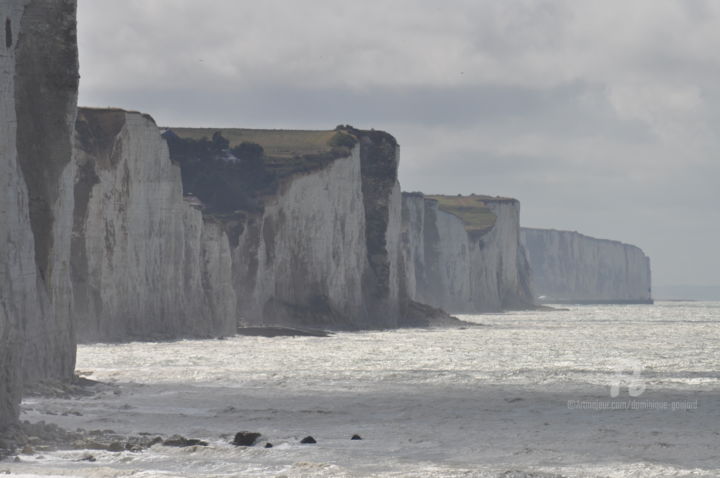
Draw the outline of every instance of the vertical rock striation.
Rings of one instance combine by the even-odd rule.
[[[529,270],[523,249],[519,241],[519,201],[511,199],[480,196],[458,197],[427,197],[419,193],[404,193],[402,206],[404,263],[406,268],[406,290],[411,299],[455,313],[470,313],[534,307],[529,285]],[[455,210],[452,203],[457,201],[469,203]]]
[[[63,273],[52,265],[62,254],[53,240],[56,230],[54,219],[61,202],[60,178],[70,162],[70,138],[74,120],[78,78],[77,55],[75,33],[75,1],[1,0],[0,19],[4,28],[3,42],[0,46],[0,210],[0,430],[15,421],[23,380],[66,379],[72,375],[75,355],[72,328],[67,314],[56,314],[51,292],[53,280],[59,280]]]
[[[522,228],[522,234],[532,270],[533,288],[543,302],[600,303],[652,303],[650,261],[639,247],[615,241],[598,239],[580,234],[576,232],[540,229]]]
[[[71,280],[78,339],[82,341],[119,341],[135,339],[147,340],[188,336],[203,337],[232,334],[235,330],[235,295],[231,285],[231,256],[228,238],[219,223],[204,219],[201,211],[183,198],[179,166],[170,161],[167,146],[152,118],[142,114],[120,110],[100,110],[80,108],[77,119],[74,160],[76,172],[73,182],[74,207],[70,223],[73,233],[71,245]]]
[[[242,325],[274,325],[320,327],[361,327],[366,319],[362,282],[366,259],[365,228],[359,151],[356,147],[350,157],[337,159],[321,170],[293,178],[281,185],[276,195],[266,199],[262,211],[247,217],[234,252],[235,275],[238,293],[239,320]]]
[[[22,17],[17,45],[15,98],[17,115],[17,142],[18,158],[28,190],[30,219],[34,239],[35,259],[43,286],[42,295],[48,294],[51,305],[42,321],[27,321],[24,369],[25,378],[31,382],[47,379],[69,379],[74,372],[75,358],[75,342],[72,323],[67,303],[54,301],[56,286],[65,287],[68,281],[68,247],[70,230],[62,227],[57,219],[69,208],[62,195],[62,176],[73,170],[71,163],[72,147],[71,139],[75,119],[79,76],[76,31],[76,0],[32,0],[27,3]]]
[[[363,291],[364,301],[368,306],[368,321],[366,325],[378,327],[397,327],[401,311],[399,284],[400,270],[401,191],[397,175],[399,163],[399,147],[394,137],[382,131],[356,131],[360,146],[361,174],[365,229],[365,240],[368,266],[363,273]]]
[[[0,49],[0,432],[15,420],[21,392],[22,332],[24,318],[32,314],[41,314],[40,308],[36,306],[38,294],[36,269],[34,259],[33,240],[30,225],[27,192],[18,163],[16,141],[15,80],[16,44],[24,2],[3,0],[0,4],[0,14],[4,28],[2,45]]]

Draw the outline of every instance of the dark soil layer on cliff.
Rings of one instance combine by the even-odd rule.
[[[333,131],[303,131],[271,130],[171,128],[163,134],[168,143],[171,159],[181,165],[184,194],[196,197],[202,202],[208,213],[220,215],[239,212],[258,212],[262,210],[264,198],[275,195],[282,182],[290,177],[322,169],[335,160],[349,155],[358,138],[343,127]]]
[[[387,242],[388,229],[391,219],[391,203],[393,191],[397,184],[398,162],[398,143],[392,135],[382,131],[362,131],[351,129],[352,133],[360,140],[361,148],[360,152],[363,201],[366,225],[365,230],[367,257],[370,268],[363,279],[363,292],[368,309],[368,314],[373,326],[385,327],[391,324],[396,326],[401,311],[395,309],[390,297],[392,258]]]
[[[224,128],[220,129],[200,128],[174,128],[168,128],[181,138],[199,141],[205,138],[212,138],[215,132],[219,132],[228,140],[230,148],[235,147],[244,142],[260,144],[268,157],[289,158],[312,154],[321,154],[331,150],[329,143],[336,131],[332,130],[315,131],[311,130],[281,130]]]
[[[42,278],[47,278],[54,236],[52,232],[55,219],[52,208],[58,197],[58,187],[60,175],[71,159],[72,147],[68,116],[76,107],[79,80],[78,69],[78,57],[75,22],[75,1],[56,1],[52,2],[28,2],[24,12],[17,46],[15,96],[17,120],[17,143],[18,159],[28,191],[31,224],[35,243],[35,259]]]

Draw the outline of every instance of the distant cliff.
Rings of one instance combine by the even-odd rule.
[[[70,139],[75,115],[78,75],[74,0],[43,1],[39,0],[1,0],[0,17],[3,35],[0,50],[0,326],[0,431],[16,419],[22,383],[46,379],[66,379],[72,377],[75,355],[74,337],[67,305],[54,300],[54,286],[67,280],[63,242],[69,239],[69,231],[62,231],[57,220],[62,208],[61,177],[71,161]]]
[[[652,303],[650,260],[639,247],[615,241],[598,239],[580,234],[576,232],[523,228],[522,234],[532,270],[533,286],[536,293],[545,302],[612,303]]]
[[[469,313],[533,307],[533,298],[529,286],[529,270],[519,235],[519,202],[513,199],[482,196],[427,196],[417,193],[404,193],[403,198],[403,247],[406,271],[406,289],[413,300],[444,309],[451,313]]]

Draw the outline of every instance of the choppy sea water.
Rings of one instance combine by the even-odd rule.
[[[53,422],[70,429],[110,429],[122,433],[180,434],[209,441],[209,447],[177,449],[157,445],[141,453],[92,451],[97,462],[78,462],[84,451],[50,452],[40,456],[22,456],[19,463],[0,463],[0,469],[27,476],[44,475],[101,477],[140,476],[406,476],[573,477],[720,476],[720,303],[663,302],[652,306],[577,306],[568,311],[526,312],[461,317],[485,325],[463,329],[420,329],[336,334],[330,337],[269,338],[247,337],[213,340],[80,346],[77,369],[89,378],[118,385],[118,392],[68,400],[35,398],[24,401],[24,420]],[[234,448],[227,438],[240,430],[259,431],[275,448]],[[309,434],[319,443],[301,446],[298,440]],[[350,441],[352,434],[362,435],[363,441]]]

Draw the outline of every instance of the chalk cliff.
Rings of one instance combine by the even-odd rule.
[[[404,285],[410,298],[453,313],[469,313],[533,307],[533,300],[529,285],[529,270],[519,236],[519,202],[513,199],[478,196],[425,196],[419,193],[404,193],[403,198],[403,232],[402,237],[406,279]]]
[[[110,341],[233,334],[238,325],[280,325],[341,328],[397,327],[403,310],[399,288],[400,250],[400,192],[397,180],[398,145],[387,133],[355,131],[343,133],[353,138],[352,146],[331,151],[320,143],[321,154],[267,158],[262,161],[243,162],[233,157],[207,161],[194,170],[192,155],[173,158],[160,130],[149,116],[115,109],[83,109],[79,111],[75,137],[71,259],[72,305],[80,341]],[[182,188],[201,185],[186,177],[181,181],[182,168],[203,180],[215,173],[203,199]],[[175,128],[164,135],[176,146],[186,132]],[[324,142],[336,132],[320,132]]]
[[[0,309],[0,430],[15,420],[22,383],[46,379],[66,379],[72,375],[75,355],[73,333],[68,311],[53,301],[52,284],[63,281],[65,272],[62,266],[62,236],[69,237],[69,231],[59,231],[55,219],[61,206],[60,178],[70,162],[70,138],[74,121],[78,79],[77,51],[75,32],[75,1],[1,0],[0,7],[3,35],[0,50]]]
[[[542,229],[522,228],[522,235],[532,270],[533,289],[543,302],[608,303],[651,303],[651,279],[650,260],[639,247],[615,241],[594,238],[574,232]]]
[[[231,253],[228,238],[219,222],[204,218],[198,207],[183,199],[179,165],[170,162],[167,145],[151,117],[134,112],[80,108],[77,119],[74,154],[76,173],[73,183],[74,207],[70,226],[73,230],[71,273],[74,312],[78,339],[84,342],[171,338],[182,336],[212,336],[232,334],[235,330],[235,295],[231,285]]]
[[[350,156],[337,159],[321,170],[295,178],[282,185],[278,194],[267,200],[262,213],[248,218],[235,250],[236,282],[239,293],[239,310],[244,324],[283,325],[363,328],[396,326],[399,312],[397,282],[397,234],[399,219],[399,188],[393,175],[375,182],[369,171],[362,145],[353,148]],[[392,158],[385,158],[395,171],[397,164],[394,153]]]
[[[249,203],[257,202],[257,208],[240,206],[232,215],[216,215],[230,233],[233,252],[233,287],[237,295],[237,316],[239,325],[280,325],[353,329],[398,326],[401,310],[398,280],[399,268],[400,190],[397,178],[399,148],[394,138],[387,133],[347,128],[341,131],[316,132],[245,130],[223,130],[231,139],[227,147],[236,147],[244,138],[253,137],[268,153],[263,162],[253,170],[252,165],[241,161],[237,166],[251,195],[257,183],[268,183],[264,190],[255,192]],[[338,136],[345,138],[345,146],[331,149],[329,145]],[[191,133],[180,129],[172,130],[181,137]]]

